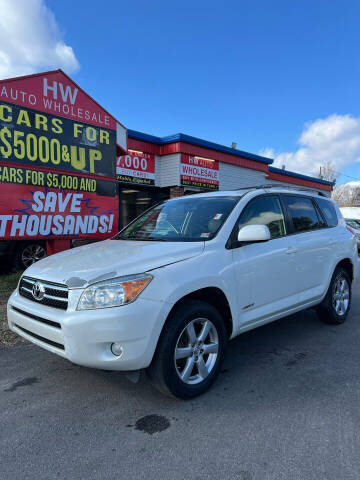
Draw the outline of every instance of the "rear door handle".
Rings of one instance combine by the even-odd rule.
[[[334,245],[338,243],[338,241],[334,239],[330,239],[329,242],[330,247],[332,245]]]
[[[298,252],[298,250],[297,249],[293,247],[289,247],[286,251],[287,254],[294,254]]]

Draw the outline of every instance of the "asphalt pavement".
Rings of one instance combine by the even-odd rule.
[[[180,480],[226,479],[249,480],[360,480],[360,289],[357,285],[354,293],[352,309],[346,324],[339,327],[323,325],[313,310],[305,311],[244,334],[231,342],[223,369],[214,387],[202,397],[186,402],[167,398],[154,390],[145,378],[134,384],[123,374],[93,370],[74,365],[33,345],[28,344],[0,350],[0,479],[73,480],[79,479]]]

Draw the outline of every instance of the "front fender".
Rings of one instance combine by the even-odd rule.
[[[229,253],[229,259],[220,259],[213,255],[204,254],[199,257],[193,258],[157,269],[152,272],[154,275],[154,283],[157,282],[157,291],[161,292],[161,300],[171,307],[169,310],[181,299],[195,291],[206,288],[213,287],[220,289],[226,297],[229,304],[234,326],[235,328],[235,319],[238,318],[236,295],[236,285],[234,271],[232,262],[228,261],[231,257]]]

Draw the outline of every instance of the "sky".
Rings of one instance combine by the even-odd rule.
[[[338,184],[360,179],[360,107],[359,94],[360,58],[358,52],[360,41],[360,2],[350,0],[249,0],[227,1],[197,0],[177,2],[162,1],[118,0],[94,1],[70,0],[0,0],[0,78],[44,71],[60,67],[128,128],[159,136],[181,132],[229,146],[236,141],[239,149],[268,156],[275,160],[274,165],[317,177],[320,166],[331,164],[338,173]]]

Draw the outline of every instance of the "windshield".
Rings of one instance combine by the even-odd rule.
[[[115,236],[114,239],[132,240],[175,241],[204,241],[212,239],[217,233],[236,204],[239,200],[241,196],[214,196],[212,197],[191,197],[172,200],[159,204],[147,211]]]

